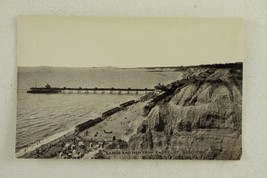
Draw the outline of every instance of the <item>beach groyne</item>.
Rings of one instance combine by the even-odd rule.
[[[102,117],[104,117],[104,118],[112,115],[122,110],[122,108],[120,107],[116,107],[114,108],[113,108],[103,113],[102,112]]]
[[[120,104],[120,107],[124,108],[134,104],[135,103],[137,102],[135,100],[131,100],[129,101],[128,101],[124,103]]]
[[[103,121],[103,118],[101,117],[97,117],[99,118],[89,120],[80,124],[75,127],[75,131],[77,132],[81,132],[93,126],[102,121]]]
[[[115,107],[109,110],[102,113],[102,116],[95,119],[91,119],[78,125],[77,125],[75,130],[79,132],[81,132],[99,123],[105,119],[105,118],[110,116],[126,108],[127,107],[132,105],[136,103],[138,101],[134,100],[130,100],[130,101],[125,102],[121,104],[120,105],[119,107]]]

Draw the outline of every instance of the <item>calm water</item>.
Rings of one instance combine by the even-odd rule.
[[[58,133],[63,132],[72,128],[79,123],[97,117],[103,112],[126,101],[137,98],[141,95],[131,94],[124,94],[120,95],[116,94],[58,94],[27,94],[26,91],[36,83],[39,87],[44,86],[48,82],[51,86],[58,87],[97,87],[148,88],[152,88],[160,82],[166,84],[176,80],[180,79],[181,75],[179,72],[148,72],[143,70],[107,68],[59,68],[40,67],[36,68],[18,68],[18,99],[17,122],[16,151],[26,147],[36,142],[36,141],[45,139]]]

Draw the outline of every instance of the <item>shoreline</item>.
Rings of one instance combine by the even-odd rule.
[[[75,127],[74,127],[70,129],[62,132],[57,133],[46,138],[40,141],[36,142],[35,143],[30,145],[27,147],[20,149],[17,153],[16,151],[16,156],[17,158],[24,157],[25,155],[35,151],[39,149],[41,149],[41,147],[46,146],[49,144],[56,144],[53,142],[58,142],[67,137],[71,135],[75,132]]]
[[[142,95],[137,98],[139,99],[134,100],[130,100],[122,103],[118,106],[113,107],[113,108],[103,112],[100,116],[93,119],[90,119],[84,122],[78,124],[67,130],[50,136],[40,141],[34,143],[25,148],[20,149],[19,151],[15,153],[17,158],[35,158],[35,155],[41,151],[42,152],[45,150],[51,149],[53,147],[62,147],[62,145],[72,139],[77,139],[77,135],[90,128],[98,124],[106,119],[111,116],[117,113],[117,112],[124,111],[126,108],[136,104],[140,102],[144,102],[141,100],[147,100],[147,96],[148,96],[152,93],[154,94],[154,92],[148,92],[148,93]],[[49,154],[54,156],[52,156],[48,158],[54,158],[56,154]],[[85,127],[81,130],[79,129],[83,127]]]

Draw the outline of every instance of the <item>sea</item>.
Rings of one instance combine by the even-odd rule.
[[[17,121],[16,132],[16,152],[46,139],[50,139],[57,136],[62,135],[68,131],[74,129],[76,125],[90,119],[93,119],[101,115],[101,113],[122,103],[134,99],[138,99],[143,93],[136,94],[135,92],[129,94],[125,93],[119,94],[115,92],[111,94],[108,92],[104,93],[100,92],[95,94],[91,92],[88,94],[80,94],[76,93],[70,94],[66,93],[54,94],[30,94],[26,91],[35,86],[42,87],[49,83],[53,87],[86,87],[91,88],[95,87],[134,88],[152,88],[159,83],[163,84],[167,84],[180,79],[182,75],[181,72],[173,71],[150,71],[147,69],[126,69],[110,67],[94,68],[77,68],[55,67],[18,67]]]

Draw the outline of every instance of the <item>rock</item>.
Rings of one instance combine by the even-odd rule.
[[[232,69],[225,68],[221,69],[197,69],[189,75],[191,79],[174,93],[167,101],[162,104],[148,103],[145,108],[146,119],[139,127],[136,134],[131,137],[128,144],[132,150],[157,149],[165,150],[166,147],[175,152],[171,155],[172,159],[240,159],[242,150],[241,143],[241,130],[242,108],[242,76],[242,72]],[[188,152],[187,156],[184,152]]]

